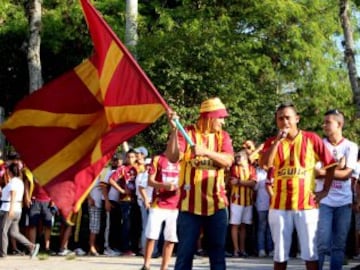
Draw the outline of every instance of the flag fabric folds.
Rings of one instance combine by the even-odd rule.
[[[7,139],[20,154],[22,159],[31,170],[39,183],[43,185],[63,215],[68,219],[79,210],[90,189],[91,185],[116,149],[119,144],[135,135],[154,122],[169,108],[150,81],[127,50],[101,16],[88,0],[80,0],[94,45],[94,54],[76,67],[38,90],[18,103],[13,113],[1,128]]]

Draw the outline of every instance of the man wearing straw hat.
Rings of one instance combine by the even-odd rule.
[[[225,190],[224,175],[224,170],[233,164],[233,152],[232,141],[228,133],[223,130],[224,120],[228,115],[226,108],[219,98],[211,98],[201,104],[199,117],[196,124],[186,127],[184,136],[177,133],[177,113],[169,113],[170,122],[172,129],[166,153],[169,159],[173,162],[180,161],[180,170],[179,183],[180,195],[178,225],[178,235],[179,241],[177,249],[177,257],[175,265],[175,270],[185,270],[192,269],[192,262],[196,249],[196,244],[200,234],[200,229],[203,228],[204,236],[207,240],[207,250],[212,270],[226,269],[225,258],[225,248],[228,219],[227,209],[228,203]]]

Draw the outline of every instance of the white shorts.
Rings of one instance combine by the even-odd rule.
[[[236,204],[231,204],[230,207],[230,219],[229,223],[233,225],[248,224],[252,224],[253,206],[243,206]]]
[[[175,243],[178,242],[177,233],[177,225],[178,209],[171,209],[151,208],[149,211],[148,221],[146,226],[145,233],[146,238],[152,239],[154,240],[158,240],[162,226],[162,224],[165,220],[164,236],[164,240]]]
[[[288,261],[291,244],[293,230],[295,225],[299,243],[300,244],[301,258],[306,261],[314,261],[318,259],[316,244],[317,225],[319,216],[319,210],[317,209],[293,211],[294,210],[285,210],[269,209],[269,224],[274,244],[274,262],[283,262]]]

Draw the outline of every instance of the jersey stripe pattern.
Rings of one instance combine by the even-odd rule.
[[[232,185],[231,190],[231,203],[243,206],[249,206],[253,205],[253,188],[244,186],[242,185]],[[244,168],[243,166],[239,165],[233,165],[231,168],[231,177],[233,177],[237,179],[241,179],[247,181],[256,181],[256,173],[255,168],[251,165],[249,164],[248,166]]]
[[[315,202],[313,193],[315,185],[315,165],[317,161],[322,161],[325,167],[335,166],[336,162],[318,135],[312,132],[300,131],[296,137],[292,141],[285,139],[279,144],[274,161],[274,172],[273,189],[274,195],[271,199],[270,209],[291,210],[303,210],[312,209],[317,207]],[[275,137],[266,140],[263,152],[266,152],[274,141]]]
[[[195,157],[191,152],[191,148],[180,134],[178,138],[180,150],[183,154],[180,164],[181,165],[179,181],[180,191],[180,197],[179,210],[188,212],[199,215],[208,216],[213,214],[218,210],[226,208],[228,204],[226,193],[224,178],[224,169],[216,166],[211,159],[204,157]],[[218,133],[202,134],[197,130],[195,126],[185,128],[195,144],[204,146],[213,151],[226,153],[232,156],[233,152],[232,142],[228,133],[224,131]]]

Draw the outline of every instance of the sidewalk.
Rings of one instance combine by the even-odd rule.
[[[9,256],[5,259],[0,259],[0,270],[64,270],[62,269],[72,270],[140,270],[143,261],[142,257],[105,257],[107,256],[90,257],[86,256],[69,258],[57,256],[48,257],[47,259],[41,260],[38,258],[30,260],[28,256]],[[227,258],[227,270],[255,270],[272,270],[272,258],[257,258],[253,257],[251,258],[244,259],[238,258]],[[194,260],[194,270],[209,270],[209,265],[208,258],[201,257]],[[288,264],[288,270],[304,270],[304,265],[302,261],[298,259],[291,259]],[[360,261],[350,260],[348,265],[344,266],[343,270],[349,270],[356,265],[360,265]],[[151,270],[159,269],[161,260],[161,258],[153,259]],[[175,258],[173,258],[169,270],[173,269]]]

